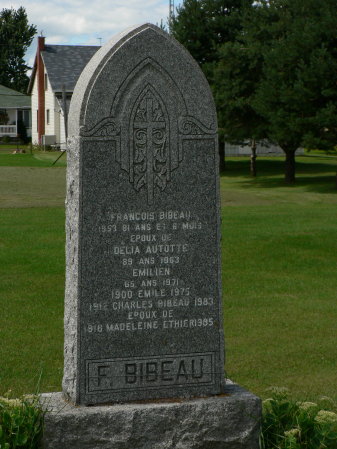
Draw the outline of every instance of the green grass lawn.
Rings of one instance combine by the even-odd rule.
[[[249,160],[242,158],[228,158],[226,175],[221,176],[223,280],[226,350],[227,356],[226,371],[232,379],[265,398],[268,394],[267,388],[271,386],[286,386],[298,398],[314,399],[323,395],[332,396],[337,401],[337,352],[336,348],[337,314],[337,192],[335,185],[337,158],[331,157],[298,157],[297,167],[298,181],[295,186],[288,187],[283,184],[283,160],[278,158],[259,158],[258,163],[258,178],[249,178]],[[32,391],[42,370],[41,391],[60,391],[63,366],[64,228],[65,167],[60,165],[53,167],[43,154],[38,155],[42,160],[29,154],[18,155],[0,154],[0,259],[0,339],[0,394],[11,388],[15,394]]]
[[[223,282],[227,360],[226,369],[229,376],[261,396],[267,396],[267,386],[286,386],[299,398],[316,398],[322,395],[329,395],[337,399],[337,351],[336,347],[337,323],[337,193],[335,187],[335,177],[337,158],[325,157],[299,157],[297,161],[298,180],[295,186],[285,186],[283,182],[283,160],[274,158],[258,160],[259,177],[254,179],[248,176],[249,164],[245,159],[229,159],[227,166],[227,173],[221,178]]]
[[[0,353],[0,394],[10,389],[17,393],[34,391],[41,371],[43,375],[42,390],[47,391],[59,390],[62,370],[63,310],[64,286],[64,209],[60,207],[46,208],[31,208],[9,208],[1,210],[0,227],[0,302],[1,306],[0,333],[1,348]]]
[[[47,152],[39,151],[35,151],[30,152],[29,147],[25,148],[26,153],[22,153],[14,154],[12,149],[4,148],[5,149],[0,148],[0,167],[52,167],[54,162],[56,167],[61,167],[59,166],[66,167],[66,158],[65,154],[57,151]]]

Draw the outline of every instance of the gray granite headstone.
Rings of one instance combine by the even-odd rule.
[[[220,240],[216,111],[208,84],[196,63],[181,45],[160,29],[149,23],[123,32],[99,50],[84,70],[75,88],[69,114],[68,168],[67,177],[67,268],[65,311],[65,362],[63,389],[65,396],[77,404],[94,404],[157,398],[205,396],[221,393],[224,380],[224,355],[221,292]]]

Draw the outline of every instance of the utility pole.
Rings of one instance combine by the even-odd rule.
[[[172,27],[174,16],[174,0],[169,0],[169,34],[172,34]]]
[[[66,146],[67,146],[68,128],[68,113],[67,102],[66,87],[64,83],[62,86],[62,102],[64,119],[65,139]],[[52,164],[52,166],[54,166],[66,151],[62,151],[60,155],[57,158]]]

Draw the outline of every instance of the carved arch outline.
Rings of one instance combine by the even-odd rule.
[[[144,72],[149,72],[152,70],[158,75],[158,79],[163,79],[165,85],[169,87],[171,93],[175,93],[176,100],[178,100],[177,109],[181,110],[179,115],[186,115],[187,111],[187,107],[182,94],[177,84],[170,74],[151,57],[148,57],[143,60],[133,69],[120,86],[113,100],[110,111],[110,117],[116,117],[119,113],[126,94],[134,89],[133,85],[140,81],[147,74]]]

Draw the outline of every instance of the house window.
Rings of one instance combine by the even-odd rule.
[[[31,127],[30,115],[29,110],[18,110],[18,121],[22,121],[27,129]]]
[[[29,110],[24,110],[23,113],[23,120],[26,127],[29,128],[31,127],[31,114]]]
[[[48,77],[46,73],[44,76],[45,91],[46,90],[48,90]]]
[[[46,111],[46,122],[48,126],[50,123],[50,111],[48,108]]]

